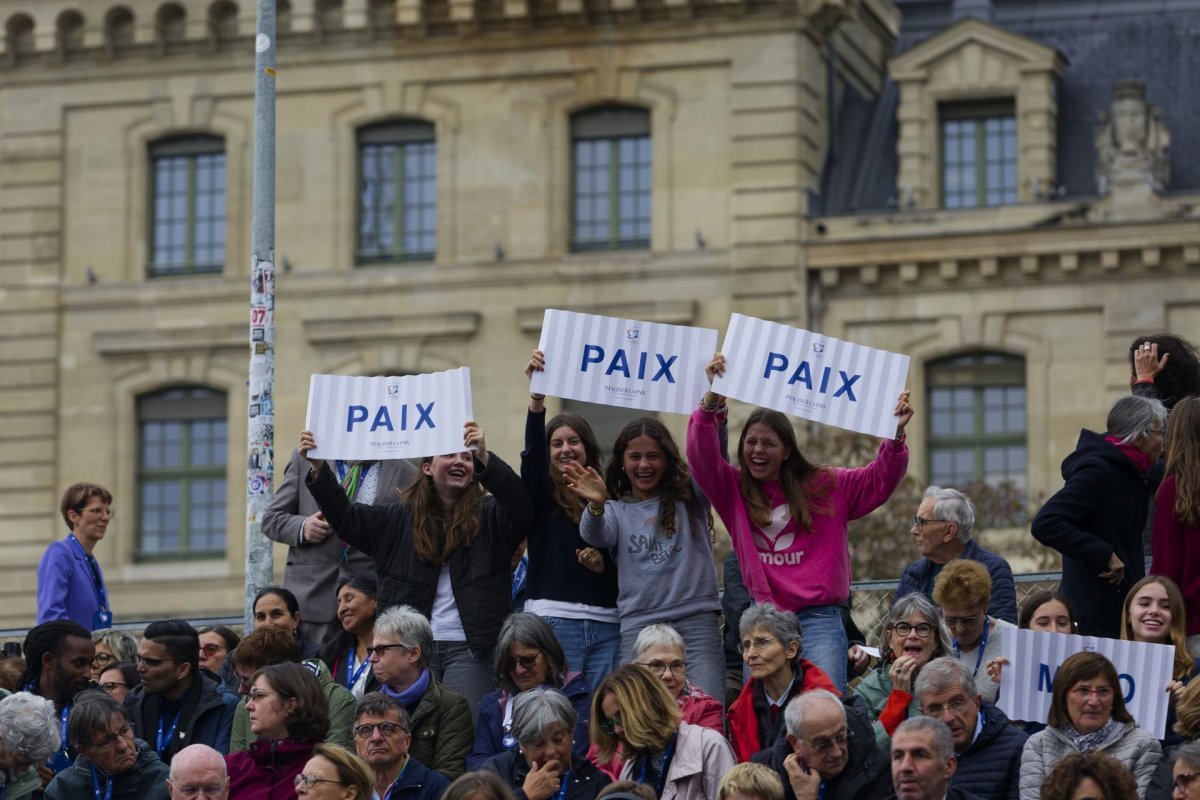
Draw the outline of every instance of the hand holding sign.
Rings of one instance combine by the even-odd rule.
[[[914,407],[909,403],[910,391],[906,389],[900,395],[897,401],[894,413],[898,418],[896,433],[897,440],[904,435],[906,426],[911,419],[914,413]]]
[[[312,431],[304,428],[301,432],[298,448],[298,453],[309,461],[311,470],[314,474],[319,472],[325,463],[324,460],[310,456],[309,453],[317,448]]]
[[[530,360],[526,366],[524,371],[527,378],[532,381],[534,373],[544,371],[545,367],[545,359],[544,354],[541,350],[533,349]],[[541,413],[544,409],[544,403],[545,395],[537,393],[531,392],[531,401],[530,410],[536,413]]]
[[[474,448],[476,457],[485,468],[488,462],[488,453],[485,442],[484,433],[482,429],[473,419],[464,424],[464,447],[468,450]]]

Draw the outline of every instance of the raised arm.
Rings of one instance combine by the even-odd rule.
[[[311,465],[304,482],[329,524],[335,529],[342,540],[372,557],[376,556],[383,542],[394,533],[388,529],[401,525],[403,520],[407,520],[407,506],[396,504],[376,506],[351,503],[324,460],[309,458],[308,453],[316,447],[311,431],[305,430],[301,435],[298,451]],[[402,518],[398,512],[402,506],[405,512]]]

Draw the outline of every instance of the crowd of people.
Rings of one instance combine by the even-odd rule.
[[[322,461],[311,432],[303,431],[262,529],[290,549],[282,584],[257,593],[252,629],[196,628],[182,619],[155,620],[136,635],[113,629],[110,599],[94,552],[112,518],[112,495],[99,484],[78,483],[65,491],[60,510],[70,533],[47,549],[38,572],[39,621],[0,674],[0,798],[113,798],[486,800],[741,800],[1036,800],[1200,799],[1200,606],[1200,360],[1188,342],[1163,334],[1136,340],[1130,349],[1132,393],[1113,404],[1102,433],[1085,430],[1063,465],[1064,486],[1037,512],[1031,534],[1063,556],[1062,585],[1018,601],[1009,564],[974,540],[975,505],[959,490],[930,486],[915,511],[911,531],[919,556],[904,569],[877,642],[865,643],[851,621],[847,524],[886,503],[908,470],[905,428],[915,412],[906,391],[895,402],[896,430],[866,466],[833,467],[806,459],[787,416],[761,408],[748,415],[730,458],[725,398],[709,391],[690,419],[684,446],[655,418],[636,419],[619,432],[606,465],[593,429],[579,414],[546,415],[544,396],[531,394],[519,471],[489,450],[480,425],[465,425],[462,451],[409,462]],[[1137,725],[1112,662],[1096,651],[1072,654],[1059,666],[1046,719],[1010,719],[996,703],[1010,666],[1002,644],[1019,629],[1147,642],[1174,648],[1171,681],[1158,694],[1170,717],[1163,739]],[[721,593],[712,555],[716,517],[733,539]],[[717,353],[707,367],[710,379],[724,371],[726,357]],[[533,352],[526,374],[545,368],[543,353]]]

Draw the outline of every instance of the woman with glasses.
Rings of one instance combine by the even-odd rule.
[[[1159,401],[1140,397],[1123,397],[1112,406],[1107,418],[1107,434],[1081,430],[1076,448],[1062,463],[1064,486],[1043,505],[1031,524],[1031,534],[1041,543],[1058,551],[1064,558],[1060,588],[1078,617],[1078,633],[1119,639],[1121,605],[1130,587],[1145,575],[1143,532],[1155,486],[1150,471],[1163,451],[1166,410]]]
[[[803,644],[801,629],[796,615],[782,612],[769,602],[745,610],[740,621],[740,652],[750,675],[740,695],[730,707],[728,723],[729,738],[738,762],[748,762],[753,754],[772,746],[784,730],[784,709],[794,696],[811,689],[823,689],[840,693],[827,674],[802,656]]]
[[[891,733],[909,716],[920,712],[914,691],[916,678],[922,666],[935,658],[952,655],[952,645],[937,608],[921,594],[909,594],[896,601],[885,620],[879,647],[882,661],[854,688],[853,693],[863,698],[873,719],[876,740],[881,748],[889,748]]]
[[[314,800],[369,800],[373,797],[371,772],[367,764],[355,754],[336,746],[321,744],[316,747],[313,755],[304,766],[302,772],[294,778],[296,797]]]
[[[137,649],[137,641],[132,635],[124,631],[107,629],[94,631],[91,636],[95,647],[95,654],[92,661],[92,681],[97,682],[102,671],[112,664],[118,662],[133,662],[135,658]]]
[[[839,691],[846,689],[849,640],[842,618],[842,605],[849,599],[851,575],[847,523],[865,516],[887,501],[906,474],[909,456],[904,431],[913,414],[908,392],[902,392],[895,405],[896,437],[882,441],[873,462],[861,468],[847,469],[812,463],[802,454],[789,418],[778,411],[760,408],[749,414],[737,446],[737,467],[721,459],[719,421],[726,407],[725,397],[709,391],[690,419],[687,436],[687,458],[696,480],[729,531],[745,585],[755,603],[771,602],[778,608],[797,615],[806,638],[810,660],[830,676]],[[706,368],[710,380],[725,372],[725,355],[716,353]]]
[[[337,617],[342,629],[324,644],[320,652],[320,658],[329,668],[334,679],[349,690],[358,701],[368,692],[377,691],[379,684],[370,666],[369,651],[373,641],[377,609],[377,579],[372,575],[347,575],[337,581]]]
[[[141,682],[135,662],[113,662],[104,667],[97,680],[98,687],[107,693],[120,703],[124,703],[126,695]]]
[[[37,623],[62,619],[72,620],[90,631],[111,628],[112,618],[104,577],[93,551],[103,537],[113,517],[112,494],[102,486],[92,483],[77,483],[65,490],[60,503],[60,513],[69,530],[65,539],[53,542],[47,548],[40,561],[37,572]]]
[[[727,741],[715,730],[682,722],[680,710],[661,680],[643,666],[626,663],[612,673],[595,689],[591,713],[590,732],[600,762],[608,762],[621,747],[623,762],[620,778],[649,785],[660,800],[708,800],[717,796],[721,777],[735,765],[736,759]]]
[[[684,722],[710,728],[719,732],[724,731],[724,709],[721,702],[692,685],[686,678],[687,654],[684,640],[674,628],[666,624],[654,624],[643,629],[636,640],[633,655],[633,662],[645,667],[662,680],[665,686],[678,705]]]
[[[257,738],[246,751],[233,753],[226,757],[229,780],[229,796],[238,800],[282,800],[295,796],[295,780],[329,730],[329,704],[318,679],[311,670],[301,664],[283,663],[259,669],[253,676],[246,704],[251,730]]]
[[[222,625],[201,627],[198,631],[200,644],[199,661],[199,666],[216,674],[220,674],[229,654],[235,649],[240,642],[240,637],[229,627]]]
[[[1042,786],[1052,771],[1068,754],[1089,752],[1102,752],[1115,758],[1133,773],[1140,796],[1144,796],[1162,754],[1159,742],[1149,733],[1138,726],[1126,708],[1115,667],[1104,655],[1092,652],[1081,652],[1070,656],[1062,662],[1054,678],[1052,699],[1045,729],[1029,738],[1022,753],[1020,775],[1020,800],[1038,800]]]
[[[573,745],[578,718],[573,702],[557,689],[540,686],[522,692],[515,697],[511,732],[517,741],[519,749],[506,750],[486,760],[480,768],[498,773],[518,795],[526,800],[594,800],[600,791],[611,782],[609,778],[577,752]]]
[[[992,581],[987,568],[977,561],[958,559],[946,563],[934,582],[933,599],[941,609],[943,621],[951,636],[952,651],[950,655],[971,670],[980,696],[990,702],[995,702],[1000,684],[990,676],[987,666],[992,660],[1000,657],[1005,630],[1016,630],[1015,625],[987,614],[991,595]]]
[[[515,701],[521,694],[537,687],[548,687],[559,689],[575,708],[577,722],[574,734],[574,753],[581,758],[586,756],[589,744],[587,731],[590,714],[591,690],[584,676],[578,672],[569,672],[564,652],[553,631],[543,619],[533,613],[519,612],[510,615],[501,629],[496,646],[496,679],[500,689],[487,695],[481,700],[472,751],[465,762],[467,770],[479,769],[492,756],[517,748],[518,741],[513,729]]]

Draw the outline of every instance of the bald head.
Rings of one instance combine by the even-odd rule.
[[[206,800],[228,800],[228,781],[224,757],[213,748],[203,744],[193,744],[179,751],[172,760],[168,782],[168,787],[172,800],[180,800],[196,798],[202,788]]]

